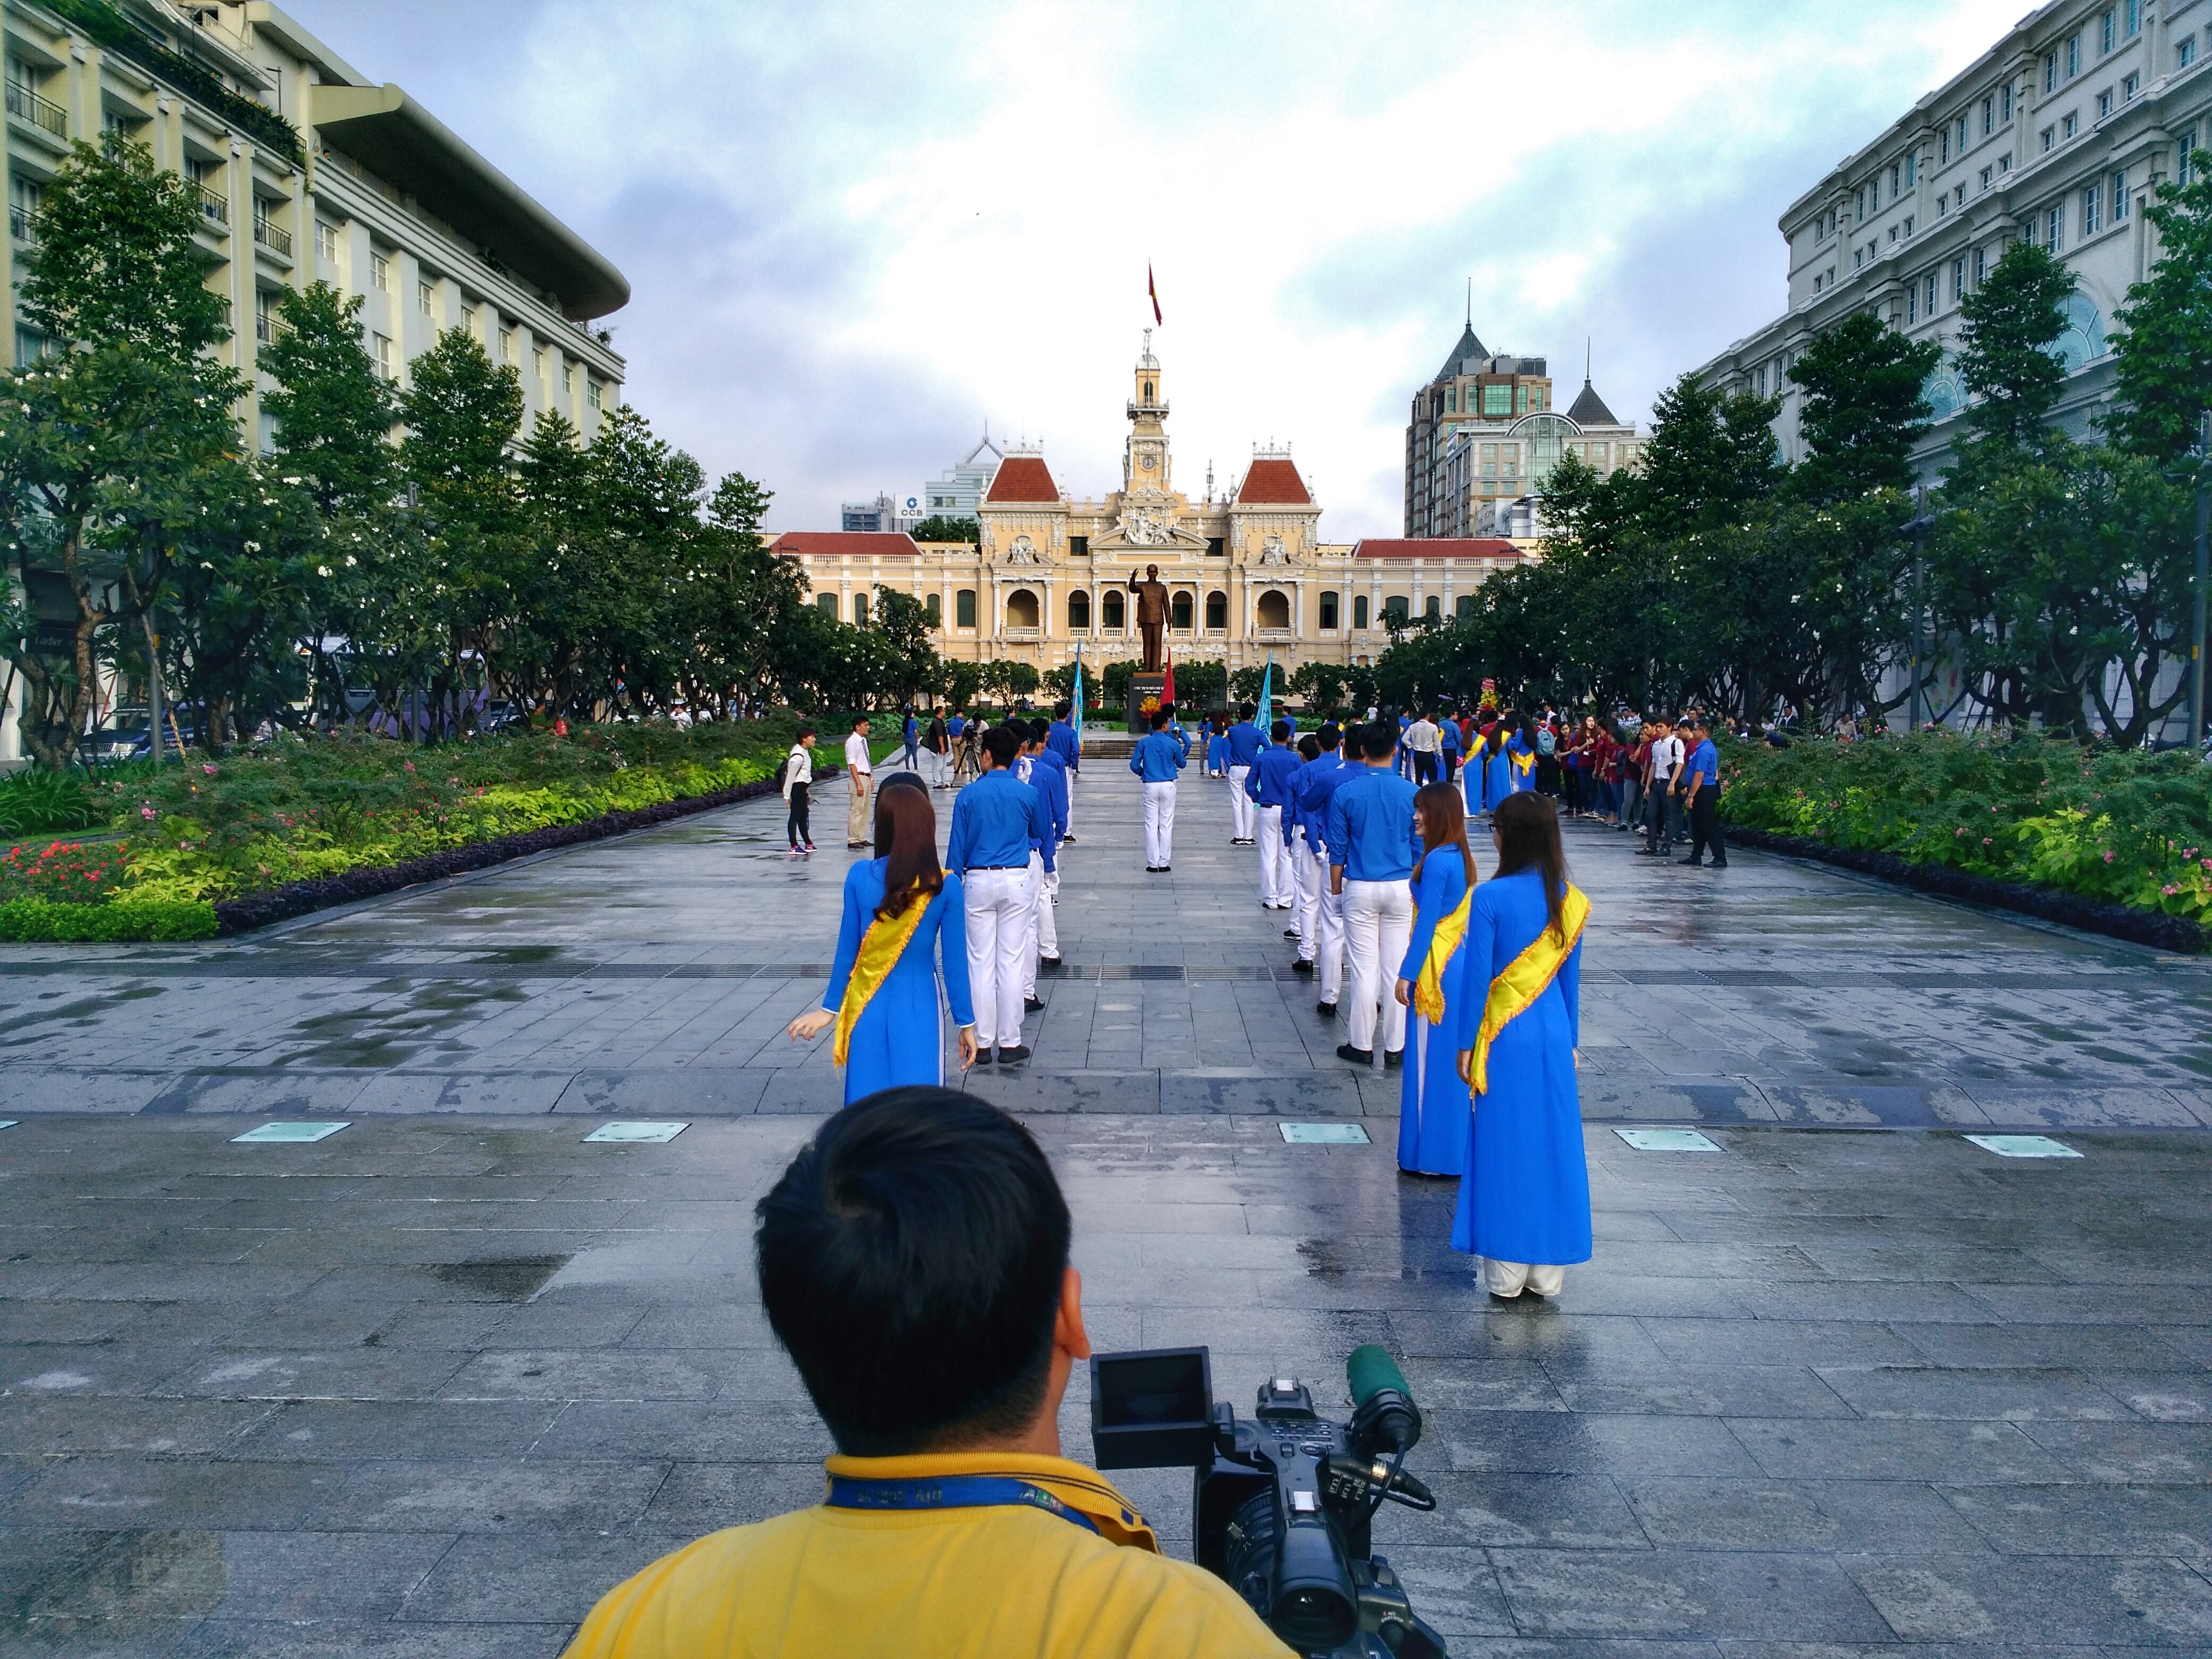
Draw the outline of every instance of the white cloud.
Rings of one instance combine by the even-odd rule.
[[[1641,413],[1665,382],[1768,317],[1782,296],[1779,209],[2011,24],[2019,0],[1867,0],[1850,7],[1698,1],[1580,9],[1495,4],[904,7],[738,8],[697,0],[610,14],[573,0],[525,5],[402,0],[379,13],[430,26],[368,34],[342,0],[297,0],[295,9],[368,73],[400,80],[605,250],[632,277],[637,298],[614,320],[638,406],[714,470],[742,468],[776,489],[779,526],[829,525],[840,499],[912,489],[968,448],[981,422],[1042,437],[1057,477],[1079,495],[1114,487],[1149,259],[1168,315],[1157,343],[1173,399],[1177,484],[1195,493],[1210,456],[1224,486],[1260,439],[1292,440],[1339,538],[1398,528],[1404,405],[1456,337],[1466,279],[1475,279],[1474,325],[1492,347],[1547,354],[1567,397],[1587,335],[1613,407]]]

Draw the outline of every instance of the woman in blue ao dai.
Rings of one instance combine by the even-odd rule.
[[[1517,732],[1518,716],[1511,710],[1504,712],[1486,738],[1483,793],[1483,808],[1492,812],[1512,791],[1512,761],[1507,750],[1508,739]]]
[[[1421,788],[1415,799],[1415,821],[1425,850],[1412,877],[1416,919],[1395,986],[1396,1000],[1408,1009],[1398,1155],[1401,1170],[1424,1175],[1461,1176],[1465,1173],[1472,1123],[1469,1086],[1458,1069],[1458,1041],[1468,959],[1463,943],[1475,874],[1474,858],[1467,842],[1464,804],[1455,787],[1434,782]]]
[[[847,999],[857,1000],[846,1039],[844,1101],[848,1104],[885,1088],[910,1084],[941,1084],[945,1078],[942,1018],[948,1005],[957,1028],[961,1070],[971,1066],[976,1055],[961,888],[957,873],[942,870],[937,853],[934,811],[927,787],[910,773],[887,779],[878,790],[875,811],[876,858],[856,864],[847,872],[839,941],[823,1006],[795,1019],[787,1029],[793,1041],[811,1040],[837,1023]]]
[[[1556,811],[1548,797],[1526,792],[1502,803],[1492,826],[1499,866],[1470,902],[1467,939],[1468,983],[1460,1007],[1460,1064],[1474,1085],[1473,1134],[1452,1233],[1453,1248],[1481,1257],[1484,1277],[1493,1296],[1556,1295],[1563,1286],[1565,1266],[1588,1261],[1593,1253],[1589,1183],[1577,1083],[1580,931],[1589,903],[1568,882]]]

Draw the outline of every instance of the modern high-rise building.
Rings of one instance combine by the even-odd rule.
[[[447,328],[467,329],[496,362],[519,369],[527,414],[557,410],[590,437],[603,410],[619,404],[625,364],[592,322],[627,303],[629,284],[613,265],[397,85],[374,83],[280,9],[264,1],[5,0],[5,159],[10,204],[9,235],[0,246],[0,281],[19,364],[47,348],[13,315],[19,256],[28,245],[43,191],[76,141],[99,142],[112,133],[149,146],[156,163],[198,185],[207,283],[228,301],[234,334],[222,353],[252,384],[243,417],[249,435],[268,439],[258,410],[258,349],[273,337],[279,296],[321,279],[364,300],[362,343],[391,378],[404,382],[408,364]]]
[[[1931,475],[1949,447],[1966,397],[1956,368],[1960,304],[2014,242],[2030,239],[2058,257],[2078,280],[2057,348],[2069,373],[2055,416],[2066,430],[2085,434],[2111,403],[2113,313],[2159,256],[2143,208],[2160,182],[2187,180],[2192,151],[2212,144],[2212,10],[2200,0],[2056,0],[2033,11],[1972,64],[1835,167],[1781,215],[1790,275],[1786,312],[1703,366],[1708,382],[1784,399],[1776,432],[1787,457],[1802,459],[1801,395],[1786,372],[1813,337],[1854,313],[1870,310],[1915,339],[1940,342],[1945,356],[1925,388],[1936,419],[1917,458]]]
[[[1006,452],[989,440],[987,430],[976,446],[939,478],[930,482],[920,494],[921,515],[975,518]]]

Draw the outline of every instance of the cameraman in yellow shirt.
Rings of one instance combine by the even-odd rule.
[[[827,1655],[903,1659],[1285,1659],[1290,1652],[1231,1587],[1197,1567],[1164,1558],[1144,1519],[1098,1473],[1060,1457],[1057,1417],[1073,1364],[1089,1357],[1066,1206],[1046,1158],[1025,1127],[995,1109],[943,1088],[916,1086],[880,1091],[832,1116],[757,1206],[757,1257],[763,1305],[840,1451],[827,1462],[827,1499],[814,1508],[711,1534],[653,1564],[602,1597],[567,1650],[567,1659],[805,1659]]]

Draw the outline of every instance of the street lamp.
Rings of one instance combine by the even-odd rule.
[[[1901,528],[1914,539],[1911,637],[1910,651],[1909,731],[1916,734],[1923,725],[1923,589],[1925,545],[1937,521],[1928,507],[1928,489],[1923,484],[1915,489],[1916,516]]]

